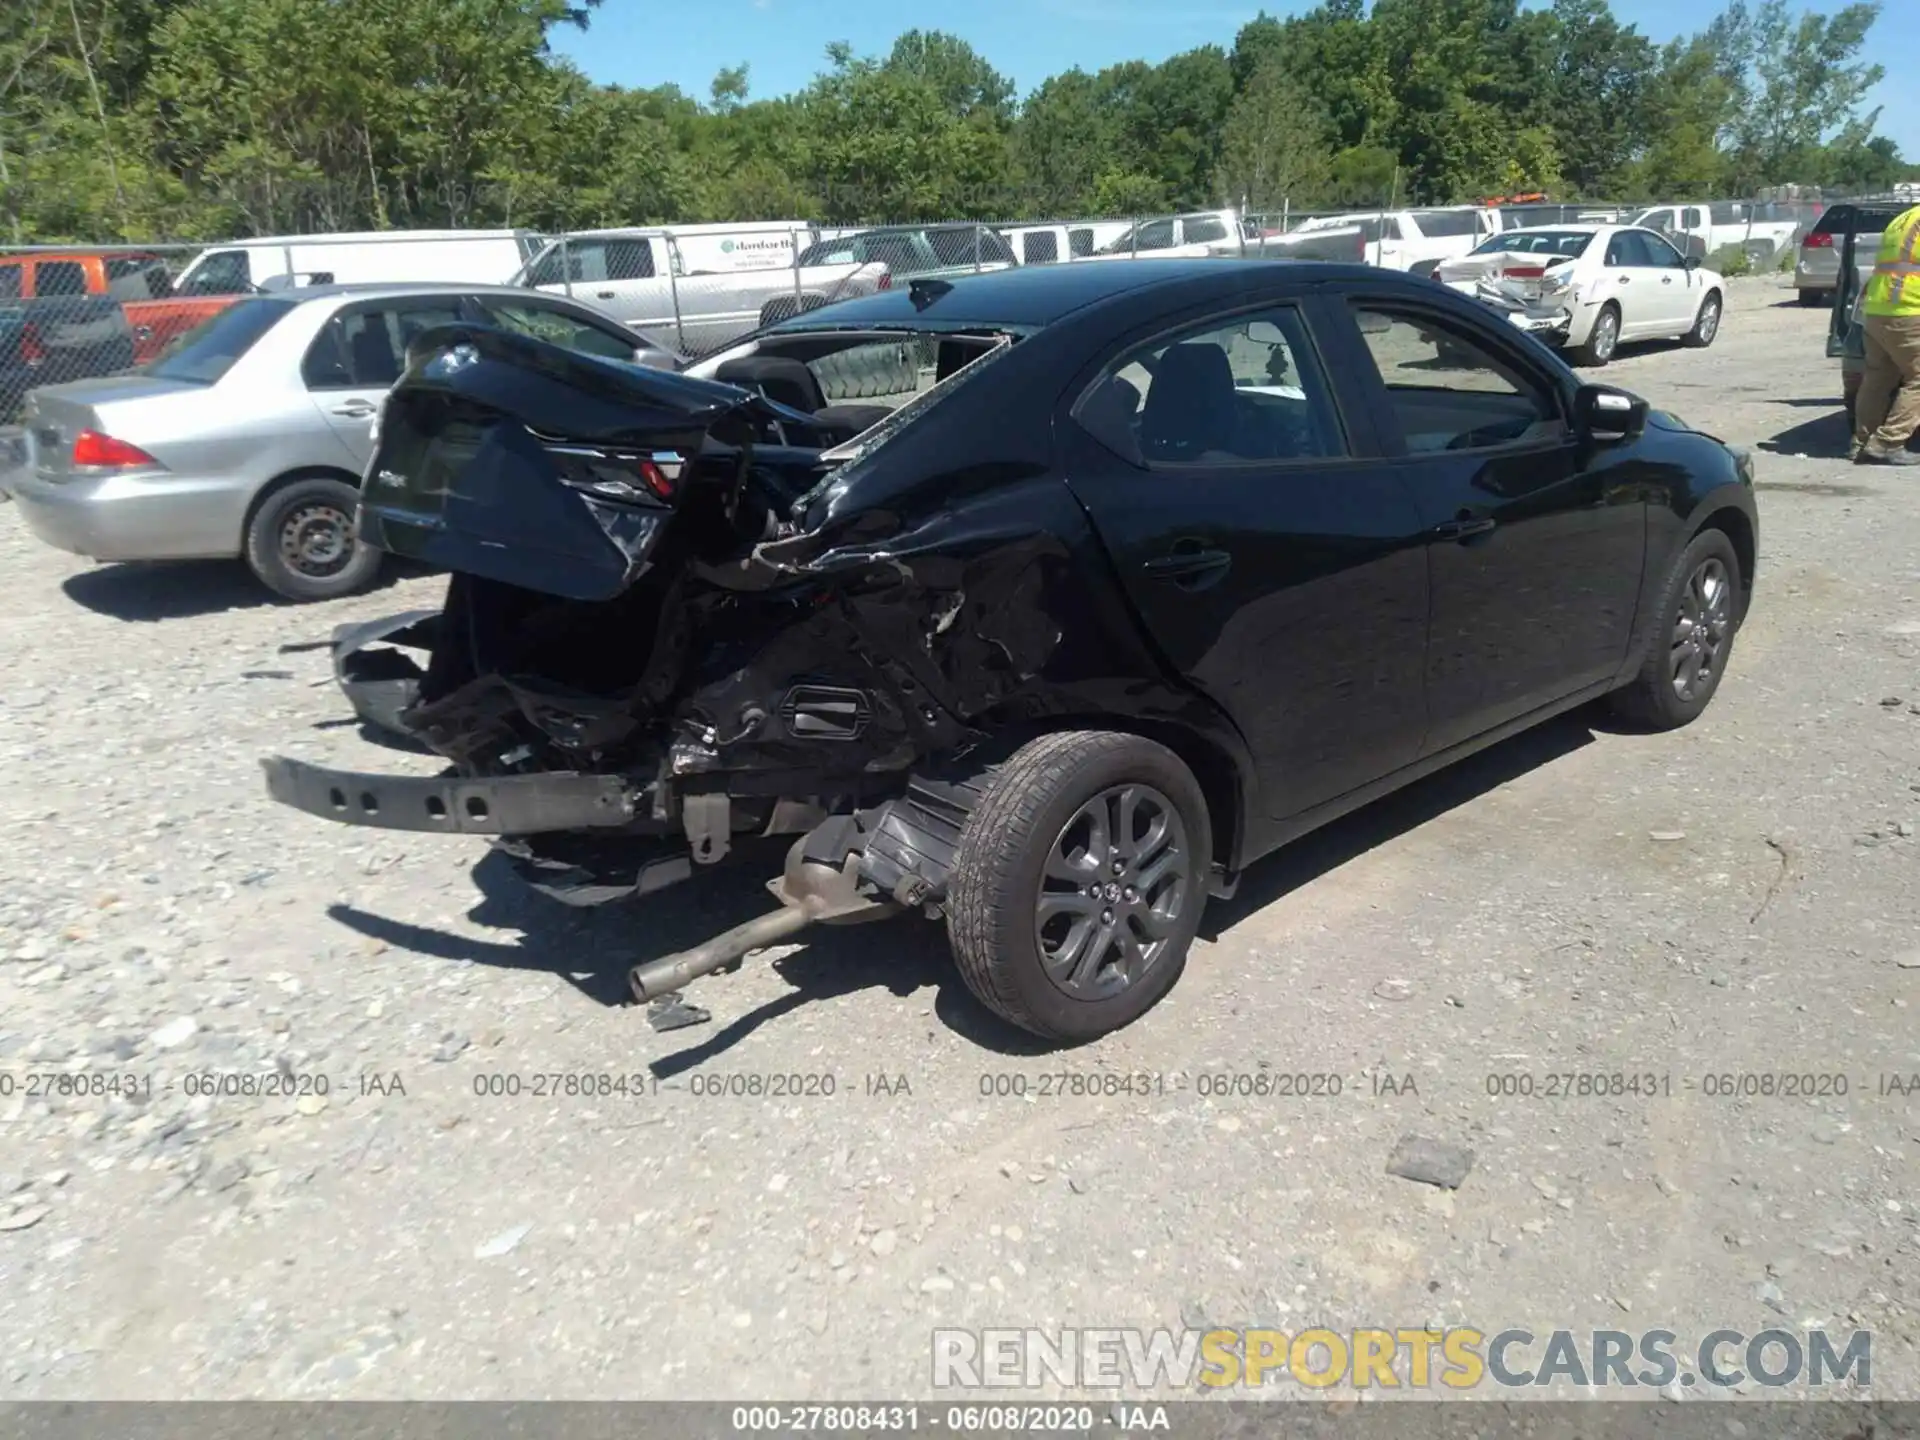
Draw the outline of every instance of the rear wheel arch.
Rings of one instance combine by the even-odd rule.
[[[993,756],[996,763],[1030,741],[1046,734],[1074,731],[1098,730],[1130,734],[1159,743],[1175,754],[1193,774],[1207,805],[1214,865],[1233,871],[1242,852],[1245,818],[1249,811],[1253,777],[1243,773],[1243,765],[1212,739],[1185,726],[1112,714],[1080,714],[1049,717],[1046,722],[997,730]]]

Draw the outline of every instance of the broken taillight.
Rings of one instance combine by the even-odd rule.
[[[685,463],[680,453],[662,451],[643,453],[588,445],[548,442],[543,447],[556,462],[559,476],[566,484],[615,500],[672,502],[677,495]]]
[[[46,357],[45,349],[40,339],[35,324],[30,320],[24,322],[19,333],[19,355],[22,363],[31,366],[42,364]]]
[[[1545,266],[1518,266],[1507,268],[1504,273],[1506,277],[1511,278],[1530,279],[1543,277],[1546,272]]]
[[[72,464],[77,468],[156,468],[159,462],[145,451],[129,443],[90,429],[83,429],[75,436],[72,452]]]
[[[877,289],[883,291],[891,289],[892,279],[890,271],[883,270],[877,281]]]
[[[1802,248],[1807,249],[1829,249],[1833,247],[1834,241],[1833,235],[1829,232],[1815,230],[1808,233],[1801,242]]]

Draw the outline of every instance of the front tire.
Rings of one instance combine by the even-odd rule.
[[[1609,301],[1601,310],[1586,341],[1572,352],[1575,364],[1595,368],[1604,367],[1610,362],[1617,350],[1620,335],[1621,317],[1618,306]]]
[[[246,531],[245,557],[255,576],[273,592],[302,603],[351,595],[373,583],[381,565],[381,552],[356,541],[354,525],[359,492],[342,480],[313,477],[292,481],[269,493],[257,506]]]
[[[1072,1043],[1094,1039],[1129,1024],[1165,996],[1179,978],[1206,900],[1211,854],[1210,818],[1205,799],[1190,769],[1168,748],[1140,737],[1115,732],[1077,731],[1044,736],[1029,742],[993,773],[961,836],[947,903],[949,938],[962,978],[976,997],[1009,1022],[1045,1039]]]
[[[1798,290],[1797,295],[1798,304],[1803,307],[1811,308],[1819,305],[1828,298],[1825,293],[1817,290],[1803,288]]]
[[[1661,625],[1640,672],[1631,683],[1609,697],[1613,710],[1625,720],[1651,730],[1672,730],[1693,722],[1710,703],[1724,674],[1743,615],[1742,580],[1738,558],[1725,531],[1710,528],[1697,535],[1676,560],[1660,600]]]
[[[1723,314],[1723,300],[1718,291],[1712,291],[1704,298],[1693,326],[1683,338],[1683,344],[1691,348],[1705,348],[1711,345],[1717,335]]]

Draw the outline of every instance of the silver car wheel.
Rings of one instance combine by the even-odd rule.
[[[280,553],[289,568],[301,575],[317,579],[330,577],[345,569],[353,555],[352,516],[334,506],[308,504],[293,511],[283,521],[280,533]]]
[[[1693,571],[1682,591],[1674,626],[1671,653],[1671,680],[1678,699],[1688,703],[1716,681],[1719,660],[1731,628],[1731,580],[1725,565],[1717,558],[1707,558]]]
[[[1196,888],[1184,824],[1172,800],[1150,785],[1130,783],[1107,788],[1084,803],[1064,825],[1049,852],[1035,914],[1035,938],[1044,970],[1057,988],[1077,1000],[1102,1000],[1141,980],[1167,951]]]

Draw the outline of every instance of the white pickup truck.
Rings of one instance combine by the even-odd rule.
[[[545,245],[526,265],[513,282],[584,301],[686,356],[708,355],[761,325],[850,296],[872,293],[888,284],[889,267],[879,262],[803,265],[804,252],[820,238],[813,228],[797,224],[791,228],[744,226],[737,235],[644,228],[574,233]]]
[[[1803,223],[1769,205],[1738,202],[1656,205],[1638,212],[1629,223],[1664,234],[1684,253],[1704,260],[1731,246],[1741,248],[1752,261],[1765,262],[1795,241]]]
[[[1462,206],[1348,213],[1304,219],[1282,235],[1247,241],[1246,255],[1345,261],[1428,275],[1439,263],[1468,253],[1485,238],[1500,232],[1501,220],[1496,210]]]

